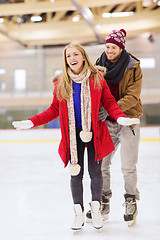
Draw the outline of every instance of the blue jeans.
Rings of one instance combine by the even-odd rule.
[[[80,139],[79,134],[81,130],[80,129],[76,129],[77,147],[78,159],[78,163],[81,167],[80,173],[76,176],[71,176],[71,190],[74,204],[79,204],[83,207],[83,184],[84,164],[84,156],[85,146],[87,147],[88,161],[88,168],[89,174],[91,181],[91,189],[92,201],[99,201],[101,200],[102,190],[102,185],[103,183],[101,169],[101,165],[102,161],[96,162],[95,161],[95,153],[93,137],[91,141],[86,144]]]

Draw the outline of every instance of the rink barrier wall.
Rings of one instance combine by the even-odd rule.
[[[56,142],[60,142],[60,139],[42,139],[38,140],[40,139],[31,140],[27,139],[28,140],[0,140],[0,143],[43,143]],[[144,142],[148,141],[149,142],[159,142],[160,140],[160,138],[141,138],[140,141]]]

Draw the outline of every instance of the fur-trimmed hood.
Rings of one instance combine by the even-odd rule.
[[[101,72],[101,73],[104,77],[107,71],[107,68],[99,65],[94,65],[94,68],[100,72]]]
[[[62,74],[61,73],[57,75],[54,75],[51,80],[54,85],[55,85],[56,81],[60,78]]]

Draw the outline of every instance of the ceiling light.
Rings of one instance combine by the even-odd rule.
[[[32,22],[38,22],[42,21],[42,17],[40,16],[32,16],[31,19]]]
[[[127,17],[134,14],[132,13],[134,12],[113,12],[112,15],[112,17]]]
[[[80,15],[77,15],[73,17],[72,20],[74,22],[78,22],[80,19]]]
[[[102,16],[103,18],[116,17],[127,17],[133,15],[133,14],[132,10],[131,12],[119,12],[107,13],[103,13]]]
[[[103,13],[102,16],[104,18],[108,18],[112,16],[112,14],[110,13]]]

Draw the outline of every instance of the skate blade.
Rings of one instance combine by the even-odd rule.
[[[79,233],[82,229],[83,228],[79,229],[72,229],[73,233],[75,234]]]
[[[135,225],[136,223],[136,221],[134,220],[130,221],[127,222],[129,228],[130,227],[131,227]]]
[[[84,223],[83,223],[81,228],[71,228],[73,232],[73,233],[77,233],[81,231],[84,225]]]
[[[101,228],[102,230],[103,225],[98,227],[94,226],[94,228],[99,231],[97,232],[100,232]]]
[[[134,214],[133,220],[127,221],[128,227],[131,227],[135,225],[136,223],[136,218],[138,214],[138,211],[136,211],[135,216]]]
[[[127,221],[128,228],[129,227],[131,227],[135,225],[136,224],[136,220],[130,220],[132,221]]]

